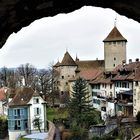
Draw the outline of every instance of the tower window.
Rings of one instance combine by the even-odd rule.
[[[62,79],[64,79],[64,76],[62,76]]]
[[[114,60],[116,60],[116,57],[114,57]]]
[[[116,42],[114,40],[113,44],[116,45]]]
[[[113,64],[113,67],[115,67],[115,64]]]

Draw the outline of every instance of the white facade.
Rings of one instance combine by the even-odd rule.
[[[25,135],[26,133],[26,131],[9,131],[8,135],[9,133],[9,140],[17,140],[18,137],[22,135]]]
[[[30,115],[28,116],[30,121],[30,128],[28,128],[32,131],[34,131],[38,129],[39,128],[35,128],[33,125],[33,121],[36,117],[40,117],[39,118],[41,122],[41,128],[42,130],[46,129],[47,125],[46,127],[46,107],[45,109],[43,102],[44,104],[44,100],[39,96],[35,96],[37,97],[32,97],[30,101],[27,103],[30,104],[29,108],[28,110]]]
[[[117,93],[118,94],[122,92],[133,90],[133,82],[125,81],[116,81],[115,84],[115,97],[117,97]]]
[[[133,91],[133,115],[135,118],[137,114],[140,110],[140,81],[134,81],[133,84],[133,88],[134,86]]]
[[[114,102],[115,94],[115,85],[112,83],[107,83],[109,84],[105,83],[107,84],[98,84],[98,87],[97,85],[93,87],[92,91],[93,101],[93,107],[97,109],[97,110],[101,112],[101,118],[104,120],[106,120],[107,115],[112,116],[116,115],[115,114],[115,100]],[[113,101],[108,100],[109,98]]]

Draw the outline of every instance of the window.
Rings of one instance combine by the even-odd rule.
[[[20,109],[14,109],[14,116],[20,116]]]
[[[110,89],[112,89],[112,84],[110,84]]]
[[[66,82],[66,85],[68,85],[68,82]]]
[[[114,62],[116,59],[116,57],[114,57]]]
[[[37,107],[38,108],[34,108],[34,115],[40,115],[41,113],[41,109]]]
[[[115,67],[115,64],[113,64],[113,67]]]
[[[134,106],[136,106],[136,99],[134,99]]]
[[[116,45],[116,41],[115,42],[114,40],[113,45]]]
[[[39,102],[39,98],[34,98],[33,101],[34,104],[38,104]]]
[[[21,128],[21,124],[20,120],[15,120],[15,124],[14,129],[16,130],[20,130]]]
[[[64,76],[62,76],[62,79],[64,79]]]

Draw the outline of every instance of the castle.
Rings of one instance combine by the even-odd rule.
[[[117,114],[121,113],[126,116],[136,116],[137,112],[140,111],[139,106],[140,102],[137,97],[139,93],[138,89],[135,85],[139,86],[139,81],[140,79],[138,75],[140,75],[138,70],[140,66],[140,63],[138,59],[134,62],[131,60],[129,60],[129,64],[126,64],[126,52],[127,46],[126,48],[127,41],[122,35],[119,31],[115,25],[114,27],[105,39],[103,40],[104,44],[104,60],[86,60],[82,61],[77,58],[74,60],[66,50],[66,52],[61,62],[57,62],[54,66],[54,70],[58,73],[57,77],[55,80],[55,88],[59,90],[61,95],[66,93],[70,93],[71,89],[71,84],[75,81],[77,77],[81,77],[88,81],[89,85],[89,89],[91,96],[93,107],[100,111],[101,111],[101,115],[103,120],[108,115],[113,116]],[[134,90],[136,92],[134,96]]]

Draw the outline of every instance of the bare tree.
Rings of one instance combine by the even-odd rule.
[[[36,89],[43,95],[45,95],[49,93],[50,87],[50,75],[49,71],[45,69],[40,69],[42,70],[38,70],[37,74]]]
[[[0,76],[0,85],[1,87],[5,86],[11,88],[15,88],[17,85],[17,80],[18,80],[14,69],[9,69],[11,68],[8,69],[7,67],[3,67],[2,69],[1,67]]]
[[[24,85],[26,86],[30,86],[34,85],[34,82],[36,81],[34,81],[36,74],[37,71],[36,68],[32,65],[28,63],[20,65],[17,69],[17,71],[20,81],[24,80]]]
[[[52,65],[51,64],[49,68],[50,80],[50,84],[49,88],[50,86],[49,98],[51,101],[52,106],[54,106],[55,102],[60,102],[59,93],[59,88],[57,87],[58,83],[57,84],[58,80],[59,72],[58,71],[54,69]]]

